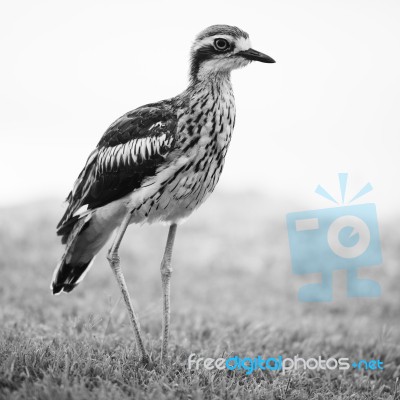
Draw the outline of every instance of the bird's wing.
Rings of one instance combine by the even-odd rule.
[[[158,167],[163,164],[167,155],[175,148],[177,119],[176,115],[171,108],[160,103],[141,107],[124,115],[112,124],[104,134],[96,148],[90,155],[84,168],[78,177],[67,199],[68,205],[66,212],[57,227],[59,235],[65,235],[78,217],[77,213],[84,208],[91,210],[117,200],[141,186],[142,182],[149,177],[154,176]]]

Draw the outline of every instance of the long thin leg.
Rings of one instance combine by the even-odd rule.
[[[165,250],[160,269],[161,271],[162,286],[163,296],[163,320],[162,329],[163,333],[162,340],[161,363],[165,360],[167,353],[168,340],[169,336],[170,312],[170,280],[172,273],[171,262],[173,246],[176,232],[177,228],[177,224],[171,224],[169,231]]]
[[[127,308],[129,316],[133,329],[141,360],[146,363],[150,360],[145,350],[141,336],[139,322],[134,310],[128,290],[120,265],[120,259],[118,254],[118,250],[123,237],[131,219],[131,213],[128,212],[119,228],[117,235],[108,253],[107,258],[118,283]]]

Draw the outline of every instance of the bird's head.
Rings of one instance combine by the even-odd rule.
[[[198,34],[191,49],[191,65],[190,76],[193,81],[204,79],[211,75],[222,73],[228,73],[233,70],[247,65],[252,61],[258,61],[266,63],[274,63],[275,61],[270,57],[251,48],[249,37],[247,33],[236,27],[227,25],[214,25],[207,28]]]

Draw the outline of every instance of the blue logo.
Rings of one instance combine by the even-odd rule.
[[[343,269],[347,270],[347,293],[349,297],[378,297],[382,293],[378,282],[357,278],[357,272],[360,267],[376,266],[382,263],[378,223],[375,204],[344,205],[347,185],[348,174],[342,172],[339,177],[342,201],[340,205],[320,184],[315,192],[340,206],[324,209],[290,213],[287,216],[287,227],[288,231],[293,273],[300,275],[322,273],[322,283],[308,284],[300,288],[298,295],[300,301],[311,302],[331,301],[333,297],[332,283],[333,271]],[[349,204],[372,190],[372,186],[369,182],[350,200]]]
[[[244,357],[234,356],[227,359],[223,358],[210,358],[198,357],[196,360],[196,353],[191,353],[188,359],[188,366],[189,370],[193,369],[198,370],[202,367],[207,370],[245,370],[246,375],[250,375],[257,370],[281,371],[284,376],[287,371],[298,370],[337,370],[347,370],[353,367],[353,369],[362,370],[380,371],[384,370],[384,362],[379,359],[374,359],[368,360],[363,359],[356,362],[350,363],[350,359],[346,357],[342,357],[337,359],[333,357],[326,359],[321,356],[317,358],[302,358],[297,355],[293,358],[283,358],[281,354],[277,357],[273,357],[263,358],[266,356],[248,357]]]

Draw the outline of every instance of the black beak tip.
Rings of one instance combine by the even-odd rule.
[[[259,60],[265,63],[276,63],[276,61],[272,58],[268,56],[265,56],[264,60]]]

